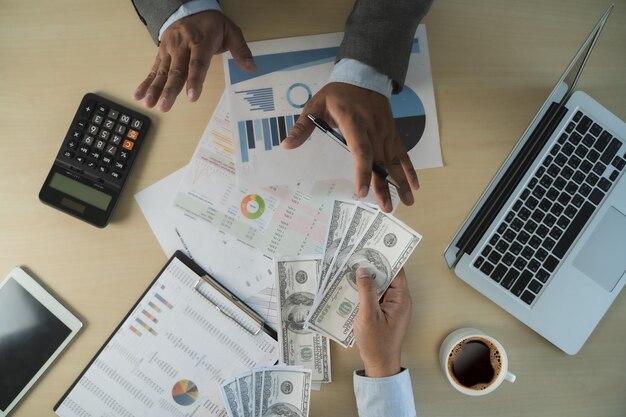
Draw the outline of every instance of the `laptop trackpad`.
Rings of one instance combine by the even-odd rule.
[[[609,292],[613,290],[620,278],[626,270],[626,217],[617,210],[611,206],[604,215],[582,249],[573,261],[574,266]]]

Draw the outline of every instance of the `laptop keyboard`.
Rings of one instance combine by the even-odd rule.
[[[626,152],[620,141],[579,110],[569,122],[565,130],[552,147],[496,230],[482,249],[472,265],[530,306],[540,293],[578,235],[626,166]]]

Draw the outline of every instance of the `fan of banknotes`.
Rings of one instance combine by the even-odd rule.
[[[353,325],[359,306],[359,298],[356,283],[356,270],[360,267],[368,268],[375,281],[381,297],[420,241],[421,236],[396,218],[361,202],[335,201],[330,219],[324,255],[300,256],[276,258],[275,274],[279,291],[278,303],[281,319],[279,332],[280,361],[288,365],[299,365],[311,370],[313,382],[331,382],[329,338],[347,348],[354,343]]]
[[[224,382],[220,387],[221,392],[229,417],[264,417],[281,416],[308,417],[311,387],[311,371],[299,366],[275,366],[254,368],[250,371]]]

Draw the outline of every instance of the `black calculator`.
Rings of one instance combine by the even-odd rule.
[[[133,163],[150,127],[150,119],[146,116],[92,93],[87,93],[82,100],[39,195],[41,201],[71,215],[99,227],[106,226],[129,174]]]

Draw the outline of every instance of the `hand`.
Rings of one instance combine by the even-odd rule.
[[[312,97],[304,107],[301,115],[281,145],[288,149],[296,148],[306,141],[315,128],[314,124],[305,116],[309,113],[324,120],[332,127],[338,127],[343,134],[354,159],[356,175],[356,194],[362,198],[368,195],[371,182],[374,188],[379,206],[387,213],[393,210],[388,183],[371,172],[373,162],[384,168],[401,185],[398,191],[403,204],[412,205],[414,200],[411,188],[416,191],[419,187],[417,176],[403,143],[398,136],[389,101],[386,97],[376,92],[349,84],[336,82],[328,84]]]
[[[239,28],[221,12],[213,10],[190,15],[175,22],[164,32],[154,64],[146,79],[139,85],[134,94],[136,100],[144,100],[144,106],[151,108],[158,104],[158,111],[166,112],[170,110],[186,82],[187,87],[186,92],[189,101],[194,102],[199,98],[209,65],[213,55],[229,50],[240,67],[246,70],[251,71],[256,69],[251,53]]]
[[[365,375],[369,377],[382,377],[394,375],[401,371],[401,346],[410,321],[412,305],[404,269],[400,270],[397,276],[379,302],[376,284],[366,268],[359,268],[356,273],[357,277],[357,285],[360,301],[360,306],[355,321],[355,339],[364,365]]]

